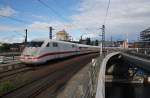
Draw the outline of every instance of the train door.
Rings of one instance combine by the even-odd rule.
[[[41,50],[42,60],[45,61],[45,62],[49,60],[54,59],[52,55],[50,54],[52,53],[51,48],[51,43],[49,42],[45,42],[45,43]]]
[[[71,55],[76,55],[76,46],[77,45],[73,44],[71,46],[71,51],[72,51]]]
[[[60,44],[56,42],[52,42],[51,45],[52,43],[52,50],[51,50],[53,53],[53,57],[55,58],[59,58],[60,56]]]
[[[65,43],[63,45],[63,52],[64,50],[63,56],[65,57],[69,56],[69,45]]]
[[[45,61],[46,61],[57,58],[58,56],[57,57],[58,49],[58,44],[55,42],[45,42],[45,44],[41,52],[42,55],[44,55],[42,59]]]
[[[60,58],[64,57],[64,49],[65,51],[64,47],[64,43],[59,43],[59,56]]]

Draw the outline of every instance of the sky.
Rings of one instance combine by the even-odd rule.
[[[108,5],[108,0],[0,0],[0,42],[23,42],[25,34],[25,29],[28,29],[28,39],[31,40],[37,38],[49,38],[49,26],[52,26],[54,28],[53,33],[54,38],[57,31],[65,30],[72,36],[74,40],[78,40],[82,34],[83,38],[89,37],[100,39],[99,35],[101,35],[101,27],[104,23],[104,19],[107,19],[105,24],[106,30],[106,39],[110,41],[111,35],[113,40],[124,40],[128,38],[130,42],[131,41],[135,41],[139,39],[139,34],[141,31],[150,27],[150,0],[110,0],[110,4],[108,14],[106,18],[106,9]],[[42,1],[45,5],[41,4]]]

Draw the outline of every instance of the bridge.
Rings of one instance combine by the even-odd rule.
[[[97,89],[96,92],[95,98],[124,98],[128,97],[136,98],[138,97],[134,97],[138,95],[141,98],[144,96],[146,97],[145,94],[150,95],[147,93],[148,92],[143,90],[141,94],[138,94],[135,89],[141,90],[140,86],[134,89],[130,90],[131,87],[128,87],[129,90],[119,91],[115,89],[113,90],[115,91],[109,90],[113,88],[107,84],[113,83],[118,84],[134,85],[141,84],[141,85],[146,84],[150,82],[150,60],[149,62],[150,56],[148,55],[147,55],[140,53],[135,52],[135,49],[133,53],[133,49],[131,50],[127,50],[118,52],[114,52],[109,54],[105,57],[100,65],[101,66],[99,72],[98,81],[96,89]],[[124,93],[127,93],[125,96]],[[117,86],[116,86],[116,87],[120,88]],[[130,93],[131,91],[132,93],[132,94]],[[125,88],[124,86],[123,88]]]

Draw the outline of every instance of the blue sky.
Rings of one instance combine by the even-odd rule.
[[[43,37],[48,37],[48,27],[46,27],[47,25],[50,21],[57,22],[56,25],[60,23],[63,25],[63,23],[71,23],[71,19],[69,17],[76,12],[74,9],[78,3],[78,0],[65,0],[65,2],[62,0],[41,0],[53,9],[50,9],[41,4],[38,0],[0,0],[0,8],[6,12],[8,12],[8,17],[12,17],[22,22],[20,22],[4,17],[0,17],[0,25],[2,29],[0,33],[0,36],[5,39],[9,39],[8,40],[11,38],[17,37],[23,37],[19,39],[22,40],[23,40],[24,33],[24,29],[27,28],[29,31],[29,39],[31,39]],[[43,23],[43,24],[47,24],[46,25],[44,29],[46,30],[39,30],[41,31],[35,30],[31,30],[33,29],[28,27],[33,24],[35,23],[39,23],[39,25]],[[10,30],[3,30],[2,26],[10,27]],[[63,29],[63,28],[61,29],[57,29],[54,33],[58,31]],[[54,23],[53,24],[49,24],[49,26],[53,25]],[[11,14],[13,15],[9,15],[9,13]],[[20,29],[17,28],[21,27],[20,28]],[[18,38],[15,39],[18,40]],[[62,25],[57,25],[60,26]],[[14,30],[13,28],[14,26]],[[36,29],[35,27],[34,29]],[[73,31],[75,31],[74,29]],[[7,10],[8,9],[10,10]],[[7,17],[7,14],[6,15]]]
[[[31,40],[35,38],[48,38],[48,32],[49,32],[48,28],[49,26],[53,26],[55,28],[54,32],[54,36],[57,31],[59,31],[65,29],[75,40],[79,39],[81,35],[84,35],[84,37],[97,37],[101,32],[100,28],[103,23],[105,16],[108,0],[40,0],[50,7],[51,8],[49,8],[43,5],[37,0],[0,0],[0,15],[5,16],[7,16],[5,17],[1,17],[0,18],[0,41],[7,42],[19,42],[23,41],[24,37],[24,29],[28,28],[29,36],[29,40]],[[140,31],[149,27],[150,23],[149,24],[150,18],[149,20],[150,14],[150,1],[148,0],[133,0],[135,1],[127,0],[111,0],[111,2],[109,12],[106,23],[106,37],[108,40],[112,36],[114,40],[120,40],[128,38],[130,41],[137,40]],[[7,17],[15,18],[12,21],[12,19],[6,18]],[[15,19],[17,19],[17,21],[14,20]]]

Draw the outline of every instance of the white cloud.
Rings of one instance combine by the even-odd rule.
[[[136,37],[138,33],[136,32],[139,32],[144,29],[150,26],[150,9],[150,1],[148,0],[111,0],[111,2],[108,17],[106,23],[107,32],[109,36],[114,35],[121,34],[125,35],[126,31],[127,32],[132,35],[136,34],[135,35],[134,37]],[[72,15],[73,23],[78,26],[79,29],[84,29],[88,28],[92,30],[91,31],[97,28],[101,27],[102,23],[103,24],[107,6],[108,0],[81,0],[81,2],[77,10],[80,13],[78,14]]]
[[[64,29],[73,34],[72,31],[75,30],[79,30],[82,32],[94,33],[102,31],[98,28],[101,28],[101,25],[103,25],[104,20],[106,12],[106,8],[107,6],[108,0],[80,0],[79,6],[78,4],[75,10],[77,12],[75,13],[71,16],[71,20],[73,20],[69,23],[64,22],[60,21],[51,21],[47,18],[49,17],[40,16],[36,16],[32,15],[38,20],[39,18],[39,21],[35,21],[27,26],[27,27],[29,30],[29,32],[47,32],[49,31],[48,27],[51,26],[53,26],[55,30],[53,31],[56,32],[63,29]],[[135,38],[136,38],[140,31],[150,26],[150,9],[150,0],[111,0],[109,12],[108,17],[106,23],[106,34],[108,37],[112,35],[114,36],[119,35],[126,35],[126,33],[129,33],[129,37],[131,35]],[[8,16],[13,15],[14,15],[16,11],[9,7],[4,7],[6,8],[0,8],[0,15],[2,13]],[[1,26],[0,24],[0,31],[9,30],[10,27]],[[13,27],[13,29],[18,29],[18,27]]]
[[[34,22],[28,26],[29,29],[36,30],[40,30],[40,31],[47,28],[49,25],[49,23],[41,22],[35,21],[37,22]]]
[[[149,27],[150,23],[149,20],[150,22],[149,16],[150,18],[150,1],[148,0],[123,0],[111,0],[111,2],[108,17],[106,23],[106,34],[109,38],[112,34],[113,36],[120,35],[126,35],[126,33],[129,33],[129,37],[131,34],[132,36],[135,35],[134,38],[135,39],[141,30],[145,29],[145,28]],[[44,30],[48,31],[48,27],[51,26],[53,26],[56,30],[60,30],[65,29],[69,32],[71,32],[74,30],[80,30],[81,32],[95,33],[89,36],[95,37],[95,35],[97,36],[98,34],[94,34],[97,33],[102,31],[100,29],[104,22],[106,12],[106,8],[108,3],[108,0],[80,0],[80,2],[76,10],[78,12],[71,16],[72,22],[70,23],[65,23],[60,21],[42,22],[34,22],[28,27],[34,30],[41,30],[45,31]]]
[[[0,40],[1,43],[17,43],[25,41],[24,40],[24,38],[22,37],[16,37],[12,36],[14,37],[9,38],[11,37],[2,37]]]
[[[39,21],[45,21],[43,22],[50,21],[51,20],[49,16],[39,15],[32,14],[31,16],[31,13],[28,17],[30,16],[32,18]]]
[[[20,31],[24,30],[23,29],[23,27],[10,25],[6,25],[0,24],[0,33],[7,32]]]
[[[15,42],[22,42],[24,39],[25,34],[24,33],[24,27],[18,26],[8,25],[4,25],[0,24],[0,34],[1,38],[0,36],[0,42],[12,43]]]
[[[5,16],[11,16],[15,14],[16,12],[14,9],[8,6],[4,6],[6,7],[1,7],[0,10],[0,15]]]
[[[38,31],[43,32],[50,30],[48,28],[51,26],[57,31],[65,29],[66,30],[70,30],[68,31],[72,30],[72,25],[71,24],[58,21],[55,21],[45,22],[36,21],[31,24],[27,26],[29,27],[26,27],[32,31],[33,32],[37,31],[40,32]]]

